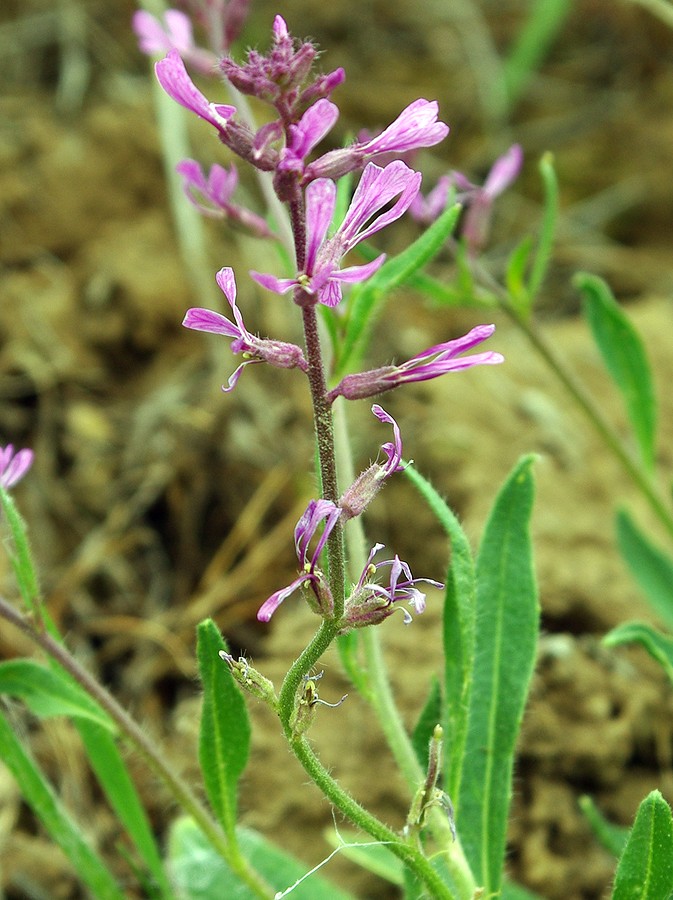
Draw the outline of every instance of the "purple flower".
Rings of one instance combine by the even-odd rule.
[[[13,445],[9,444],[4,448],[0,448],[0,485],[7,491],[16,484],[25,475],[32,464],[34,457],[33,451],[29,449],[25,449],[18,451],[15,455]]]
[[[149,12],[142,10],[136,12],[132,19],[132,27],[138,38],[140,50],[144,53],[151,56],[163,54],[171,50],[175,50],[201,73],[212,75],[218,58],[212,53],[196,46],[193,37],[191,21],[188,16],[178,10],[170,9],[163,14],[164,24]]]
[[[437,183],[425,197],[419,192],[409,209],[410,216],[420,224],[427,226],[436,220],[447,207],[453,182],[449,175],[443,175],[438,179]]]
[[[176,170],[182,177],[185,194],[192,204],[205,215],[214,217],[227,218],[241,224],[260,237],[272,237],[273,234],[264,220],[253,212],[233,202],[231,198],[238,184],[238,173],[233,163],[229,170],[217,164],[212,164],[207,180],[199,163],[190,159],[185,159],[176,166]]]
[[[342,521],[361,515],[383,486],[384,482],[394,473],[405,468],[401,463],[402,455],[402,443],[400,429],[394,418],[390,415],[378,404],[373,404],[372,411],[380,421],[392,425],[393,429],[393,441],[384,443],[381,448],[387,458],[387,462],[383,464],[376,462],[363,472],[345,492],[339,500],[338,505],[342,510]]]
[[[219,313],[203,308],[192,308],[188,310],[182,324],[190,329],[225,335],[233,339],[231,347],[233,353],[241,352],[247,357],[229,378],[227,387],[222,390],[228,392],[234,388],[245,366],[263,361],[280,368],[299,368],[303,371],[307,371],[307,363],[300,348],[295,345],[274,340],[262,339],[249,333],[246,328],[236,302],[236,284],[233,271],[230,267],[224,267],[216,275],[217,283],[230,304],[235,320],[235,324]]]
[[[413,577],[408,564],[400,559],[397,554],[391,559],[375,564],[372,559],[384,545],[377,543],[372,548],[357,585],[346,603],[342,633],[352,629],[380,623],[399,609],[403,612],[405,625],[411,623],[412,617],[407,608],[394,604],[407,603],[420,615],[425,609],[425,594],[416,587],[418,583],[423,582],[442,589],[445,585],[431,579]],[[380,569],[390,566],[390,574],[387,587],[372,581]]]
[[[307,294],[315,296],[316,301],[333,308],[342,300],[341,282],[352,283],[363,281],[372,275],[385,261],[384,253],[368,264],[340,269],[341,260],[352,248],[400,217],[407,209],[418,192],[422,176],[398,160],[383,168],[371,163],[366,166],[343,221],[333,236],[327,239],[327,233],[334,212],[336,200],[336,184],[328,179],[317,179],[306,188],[306,211],[307,229],[305,270],[295,278],[280,279],[268,274],[250,273],[255,280],[268,289],[282,294],[297,286]],[[390,208],[381,212],[395,197],[399,198]]]
[[[333,401],[338,395],[350,400],[366,398],[395,388],[402,384],[432,379],[453,371],[457,371],[478,365],[503,363],[504,357],[499,353],[490,351],[464,356],[458,356],[492,336],[495,329],[495,325],[481,325],[475,327],[463,337],[430,347],[404,364],[387,366],[361,373],[345,376],[337,386],[328,393],[328,401]]]
[[[490,171],[482,187],[475,189],[468,197],[468,206],[461,232],[471,252],[476,253],[485,246],[489,234],[493,203],[513,182],[519,174],[523,161],[523,153],[520,145],[514,144],[507,152],[497,159]]]
[[[401,154],[416,149],[433,146],[445,138],[449,131],[449,127],[445,123],[438,121],[438,102],[418,99],[405,108],[395,120],[377,136],[368,140],[356,142],[349,147],[328,152],[308,166],[305,173],[305,181],[321,177],[338,178],[351,171],[362,166],[365,162],[382,154],[389,153]]]
[[[316,600],[310,605],[323,615],[332,612],[333,602],[329,588],[318,565],[319,559],[327,541],[341,514],[341,510],[330,501],[323,499],[312,499],[296,525],[294,536],[296,553],[301,573],[291,584],[271,595],[258,610],[257,617],[259,621],[268,622],[280,604],[303,584],[309,584]],[[323,520],[325,525],[309,559],[309,547]]]
[[[215,104],[208,101],[204,95],[194,85],[177,50],[172,49],[165,58],[155,63],[155,71],[160,84],[173,100],[214,126],[223,138],[227,135],[228,124],[230,119],[236,112],[236,108],[230,105]]]
[[[278,171],[283,172],[303,173],[305,159],[314,148],[325,136],[331,130],[339,115],[339,111],[336,105],[327,99],[322,98],[309,107],[298,122],[289,126],[289,136],[287,145],[281,153]]]

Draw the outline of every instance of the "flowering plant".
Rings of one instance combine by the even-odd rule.
[[[439,144],[449,133],[435,101],[416,99],[377,135],[319,152],[340,117],[332,95],[345,79],[343,69],[316,75],[317,50],[312,42],[294,39],[280,14],[274,19],[269,52],[250,51],[242,64],[228,53],[245,17],[248,2],[193,2],[193,14],[210,36],[210,49],[197,46],[190,17],[171,9],[162,21],[140,11],[133,21],[143,52],[160,55],[155,76],[170,99],[208,124],[226,150],[253,168],[278,205],[269,217],[235,200],[238,171],[213,162],[207,177],[199,161],[186,158],[177,167],[188,200],[204,215],[226,221],[280,247],[283,271],[239,273],[225,264],[214,277],[231,310],[229,316],[201,306],[186,310],[184,327],[229,338],[228,350],[242,359],[221,390],[234,391],[245,367],[261,364],[284,370],[278,377],[302,379],[312,406],[319,490],[308,502],[293,531],[297,576],[261,600],[256,619],[282,628],[288,605],[303,602],[317,623],[314,636],[296,654],[279,686],[244,657],[232,655],[214,620],[198,625],[197,655],[203,695],[198,751],[207,806],[109,692],[70,653],[41,599],[25,526],[9,493],[32,467],[32,450],[0,449],[0,494],[20,604],[0,599],[0,614],[47,653],[50,663],[16,659],[0,665],[0,691],[22,698],[37,715],[71,715],[87,749],[91,764],[140,860],[139,889],[154,897],[344,897],[349,896],[238,822],[237,793],[250,751],[250,728],[243,694],[265,703],[278,718],[287,746],[336,811],[358,829],[359,836],[339,845],[339,849],[384,850],[377,871],[403,887],[406,897],[461,898],[521,895],[505,876],[506,834],[515,748],[535,659],[539,614],[529,529],[533,500],[532,455],[518,461],[495,499],[476,559],[456,515],[403,454],[402,428],[378,402],[370,410],[389,433],[375,461],[353,477],[346,408],[351,403],[449,374],[505,362],[500,351],[482,348],[496,327],[485,323],[417,352],[402,364],[378,359],[375,368],[358,370],[366,336],[383,299],[396,287],[420,281],[435,298],[443,292],[422,270],[443,246],[454,250],[459,277],[482,303],[498,291],[480,269],[495,201],[521,171],[522,151],[516,143],[499,158],[480,187],[458,172],[447,173],[424,198],[410,154]],[[340,716],[346,696],[331,704],[319,697],[317,666],[334,643],[360,703],[370,704],[405,783],[408,803],[396,828],[379,819],[339,784],[339,771],[325,767],[309,737],[319,715]],[[450,542],[451,558],[443,579],[416,576],[398,553],[363,541],[361,520],[391,478],[410,479]],[[411,626],[430,604],[443,604],[443,662],[412,735],[408,732],[393,699],[379,640],[396,623]],[[5,760],[50,832],[71,857],[83,882],[96,897],[122,898],[125,892],[61,805],[1,715],[0,743]],[[162,856],[119,747],[124,739],[174,797],[183,814],[172,826],[166,860]],[[635,847],[647,838],[647,866],[659,877],[672,834],[670,809],[654,792],[643,805],[620,865],[622,885],[640,868]],[[604,323],[618,321],[632,358],[638,345],[598,282],[585,278],[599,344],[628,397],[645,398],[643,368],[632,378]],[[548,235],[543,234],[534,259],[525,243],[513,253],[507,273],[510,292],[500,305],[523,324],[544,274]],[[301,320],[304,346],[251,332],[247,298],[254,284],[284,298],[287,314]],[[368,243],[407,214],[428,229],[393,258]],[[233,90],[230,104],[207,98],[187,70],[206,77],[216,68]],[[653,463],[653,434],[640,401],[629,407],[645,461]],[[643,627],[611,636],[613,643],[639,639],[670,662],[670,646]],[[268,105],[268,117],[259,128],[247,113],[246,94]],[[641,538],[626,520],[632,547]],[[498,368],[481,372],[483,379],[498,379]]]

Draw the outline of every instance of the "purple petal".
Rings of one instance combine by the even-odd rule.
[[[463,352],[481,343],[490,337],[495,332],[495,324],[476,326],[465,335],[453,340],[432,346],[416,356],[411,362],[424,359],[440,353],[442,359],[450,359]]]
[[[177,50],[171,50],[165,58],[157,62],[155,66],[156,75],[161,85],[168,94],[177,102],[217,128],[222,132],[226,127],[227,121],[237,110],[232,106],[211,104],[201,92],[195,86],[187,73],[185,66]]]
[[[384,264],[387,255],[384,253],[372,261],[365,264],[347,267],[333,273],[332,278],[345,283],[357,283],[366,280],[377,271]]]
[[[317,179],[308,185],[305,192],[306,204],[306,224],[307,228],[306,249],[306,273],[313,274],[319,249],[323,243],[333,216],[336,200],[336,184],[329,179]]]
[[[377,418],[382,422],[391,425],[393,429],[394,441],[383,444],[381,448],[388,457],[388,463],[383,469],[383,477],[389,477],[393,472],[403,470],[404,466],[401,465],[402,451],[402,442],[400,429],[395,419],[389,414],[377,403],[372,406],[372,411]]]
[[[503,155],[498,158],[491,169],[483,186],[483,190],[491,200],[496,197],[508,188],[517,177],[523,164],[523,152],[520,145],[514,144]]]
[[[401,216],[411,203],[419,190],[422,176],[408,167],[401,160],[396,160],[384,168],[369,163],[365,168],[348,211],[337,233],[346,250],[375,233]],[[368,221],[398,194],[401,195],[393,207],[366,227]]]
[[[312,580],[312,576],[304,572],[288,586],[275,592],[262,604],[257,613],[257,619],[262,622],[268,622],[273,614],[285,599],[297,590],[302,584],[308,580]]]
[[[184,327],[196,330],[212,333],[223,334],[231,338],[241,338],[240,330],[224,316],[217,312],[202,308],[190,308],[187,312],[182,323]]]
[[[258,273],[250,270],[249,274],[255,281],[263,287],[275,293],[283,294],[299,284],[298,279],[278,278],[269,274]]]
[[[34,458],[34,454],[32,450],[28,449],[19,450],[14,456],[13,445],[9,444],[5,449],[0,452],[0,484],[3,488],[8,489],[14,486],[26,473],[31,466]]]
[[[438,111],[438,102],[418,99],[405,108],[395,120],[376,137],[366,143],[362,148],[368,154],[394,151],[402,152],[423,147],[430,147],[444,139],[449,131],[449,127],[444,123],[437,121]]]

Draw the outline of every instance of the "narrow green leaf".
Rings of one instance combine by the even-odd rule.
[[[85,839],[82,833],[63,807],[60,801],[28,752],[17,738],[4,715],[0,712],[0,758],[13,774],[23,796],[52,838],[61,848],[71,863],[79,879],[89,888],[96,900],[124,900],[124,894],[102,860]]]
[[[591,827],[594,834],[603,846],[616,858],[620,856],[623,851],[629,835],[629,829],[622,826],[615,825],[605,818],[590,796],[584,795],[579,799],[579,805]]]
[[[503,66],[510,107],[518,100],[530,77],[541,66],[553,43],[560,33],[565,19],[573,7],[571,0],[533,0],[528,6],[529,11],[523,26],[519,29],[512,47],[507,53]]]
[[[230,839],[235,836],[237,782],[247,763],[250,744],[250,726],[244,700],[226,664],[218,655],[220,650],[228,650],[213,620],[207,620],[199,624],[197,631],[197,653],[199,668],[204,694],[200,733],[199,757],[207,795],[213,809]]]
[[[539,236],[531,264],[527,289],[528,297],[528,311],[530,312],[546,276],[552,256],[553,246],[558,216],[559,198],[558,184],[554,168],[552,153],[545,153],[541,158],[538,167],[542,178],[544,194],[544,201],[543,214],[539,229]]]
[[[662,667],[671,681],[673,682],[673,637],[662,634],[648,624],[637,622],[628,622],[617,627],[604,636],[602,643],[608,646],[617,646],[630,643],[640,643],[647,651]]]
[[[529,531],[534,489],[531,469],[534,457],[526,456],[518,463],[498,494],[486,526],[477,562],[477,589],[476,622],[472,688],[469,700],[468,730],[461,784],[456,809],[456,824],[466,855],[478,884],[483,885],[486,895],[496,895],[501,887],[515,747],[535,659],[539,614]]]
[[[39,590],[37,576],[32,560],[26,525],[18,510],[12,496],[0,485],[0,499],[5,519],[9,526],[13,541],[13,548],[8,550],[9,557],[13,568],[22,599],[27,609],[34,614],[36,605],[39,601]]]
[[[444,714],[441,722],[444,730],[445,782],[447,792],[453,800],[458,797],[465,750],[468,719],[468,700],[472,682],[475,636],[474,631],[476,596],[474,564],[469,542],[457,518],[433,486],[409,464],[404,472],[421,494],[449,538],[451,547],[450,563],[446,580],[443,626],[445,668],[444,673]]]
[[[464,285],[459,285],[452,283],[448,284],[423,272],[417,272],[409,278],[407,283],[408,287],[424,295],[433,301],[443,306],[460,306],[466,308],[491,309],[498,306],[498,299],[492,294],[488,293],[483,286],[471,285],[470,289],[466,291]]]
[[[609,286],[599,277],[584,273],[578,273],[573,280],[583,295],[585,314],[608,371],[622,394],[628,416],[634,431],[643,463],[649,470],[653,468],[655,456],[656,413],[654,392],[649,363],[640,336],[613,296]]]
[[[232,900],[256,900],[256,895],[236,877],[223,859],[217,854],[191,819],[184,817],[173,823],[169,837],[168,850],[171,870],[178,894],[182,900]],[[308,872],[309,867],[284,852],[251,829],[239,828],[236,833],[240,848],[250,863],[275,890],[283,892]],[[354,900],[351,896],[330,883],[318,874],[312,874],[298,885],[288,896],[293,900]]]
[[[527,235],[519,242],[510,255],[508,260],[505,278],[506,285],[512,304],[518,312],[526,317],[530,314],[531,301],[529,291],[525,279],[526,270],[532,250],[532,239]]]
[[[31,659],[17,659],[0,663],[0,694],[6,694],[21,699],[34,714],[42,718],[57,716],[68,716],[78,719],[87,719],[114,733],[116,728],[107,715],[67,674],[56,668],[48,668]]]
[[[348,322],[335,373],[341,376],[364,353],[376,312],[385,296],[406,282],[435,256],[453,230],[462,208],[456,204],[445,210],[442,214],[416,241],[395,257],[387,260],[374,276],[361,286],[351,291]]]
[[[541,896],[511,881],[504,879],[501,892],[499,896],[499,900],[545,900]]]
[[[442,701],[440,684],[437,678],[433,676],[427,698],[411,737],[415,753],[423,771],[427,769],[428,763],[429,743],[436,725],[441,724],[442,720]]]
[[[79,718],[75,723],[84,744],[88,760],[110,804],[135,846],[153,882],[153,896],[168,900],[174,896],[166,875],[160,853],[144,808],[113,736],[96,722]]]
[[[635,821],[617,868],[612,896],[612,900],[669,900],[673,891],[673,816],[670,808],[659,791],[653,790],[640,804]]]
[[[620,551],[638,585],[640,586],[651,606],[672,631],[673,629],[673,560],[647,538],[624,509],[617,513],[616,522],[617,538]]]

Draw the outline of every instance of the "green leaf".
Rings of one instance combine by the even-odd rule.
[[[573,280],[584,296],[584,311],[608,371],[622,394],[628,416],[635,434],[643,463],[651,471],[654,465],[655,449],[656,414],[654,392],[649,363],[640,337],[628,318],[614,298],[606,282],[596,276],[580,272]]]
[[[473,659],[472,689],[469,697],[468,728],[462,776],[456,809],[456,822],[463,846],[477,883],[484,886],[485,895],[497,895],[501,885],[515,746],[535,660],[539,614],[529,531],[534,489],[531,469],[534,457],[526,455],[515,467],[497,497],[486,526],[477,562],[477,591],[475,645]]]
[[[438,679],[433,675],[427,699],[411,737],[413,747],[422,770],[426,772],[428,764],[429,745],[435,726],[442,722],[442,702],[441,691]]]
[[[88,760],[111,806],[133,842],[153,881],[153,896],[168,900],[174,896],[163,867],[163,863],[144,808],[113,736],[96,722],[80,718],[75,723],[84,744]]]
[[[636,581],[643,591],[651,606],[672,631],[673,629],[673,560],[649,540],[638,527],[626,511],[621,510],[617,513],[616,522],[617,538],[620,551]]]
[[[670,808],[659,791],[654,790],[640,804],[635,821],[617,868],[612,896],[612,900],[669,900],[673,891],[673,816]]]
[[[13,548],[7,551],[13,568],[22,599],[27,609],[34,613],[40,596],[37,577],[31,555],[26,526],[11,496],[4,488],[0,485],[0,502],[13,539]]]
[[[673,637],[662,634],[648,624],[636,622],[629,622],[621,625],[610,631],[603,639],[602,643],[610,647],[631,643],[640,643],[647,651],[662,667],[671,681],[673,682]]]
[[[0,663],[0,694],[5,694],[21,699],[34,714],[42,718],[57,716],[68,716],[78,719],[87,719],[114,733],[116,728],[107,715],[67,674],[55,668],[48,668],[31,659],[17,659]]]
[[[52,838],[61,848],[71,863],[79,879],[89,888],[96,900],[124,900],[125,895],[120,888],[100,857],[87,842],[78,827],[70,817],[28,752],[17,738],[4,715],[0,712],[0,758],[13,774],[23,796]]]
[[[565,19],[573,7],[571,0],[534,0],[528,6],[529,11],[525,22],[518,32],[512,47],[508,52],[503,67],[510,107],[517,101],[530,77],[541,65],[548,53],[553,43],[560,33]]]
[[[471,688],[474,651],[474,622],[476,598],[476,587],[473,557],[468,540],[455,515],[433,486],[409,464],[404,472],[421,494],[450,540],[451,556],[446,582],[443,627],[445,667],[443,681],[445,710],[441,721],[443,728],[446,765],[445,779],[446,789],[452,800],[458,796],[466,742],[469,692]]]
[[[499,900],[545,900],[541,896],[511,881],[504,879],[501,892],[499,896]]]
[[[518,312],[527,317],[530,312],[531,302],[529,291],[525,281],[525,276],[528,263],[532,250],[532,239],[527,235],[517,245],[509,257],[505,277],[505,282],[512,304]]]
[[[553,157],[551,153],[544,153],[540,160],[538,168],[542,178],[544,193],[544,208],[542,220],[539,227],[539,236],[531,264],[527,288],[528,298],[528,312],[530,312],[546,276],[552,256],[553,246],[558,215],[559,197],[558,185],[553,164]]]
[[[364,352],[375,314],[386,295],[403,284],[432,259],[441,248],[454,228],[462,208],[456,204],[445,210],[439,218],[412,244],[398,255],[386,261],[378,271],[361,286],[352,290],[349,305],[349,318],[343,343],[336,368],[336,375],[343,375],[351,364],[355,364]]]
[[[169,837],[168,852],[171,870],[177,891],[182,900],[242,900],[256,900],[256,895],[238,879],[225,862],[213,849],[191,818],[183,817],[174,822]],[[284,852],[250,829],[238,828],[237,839],[244,856],[275,890],[284,891],[307,873],[309,867]],[[354,900],[351,896],[315,873],[298,885],[289,896],[293,900]]]
[[[243,697],[231,674],[229,667],[218,655],[220,650],[228,650],[215,623],[209,619],[199,624],[197,631],[197,657],[204,694],[200,733],[199,757],[207,795],[213,809],[230,839],[234,837],[236,822],[236,802],[237,782],[247,763],[250,744],[250,726]]]
[[[605,818],[590,796],[584,795],[579,798],[579,805],[591,827],[594,834],[603,846],[615,857],[619,857],[623,851],[629,835],[629,829],[622,826],[615,825]]]

